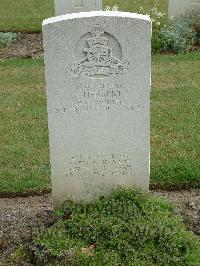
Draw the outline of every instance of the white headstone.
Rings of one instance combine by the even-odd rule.
[[[70,13],[75,13],[82,12],[93,11],[102,10],[102,0],[54,0],[55,2],[55,12],[56,16],[63,15]]]
[[[189,15],[191,12],[200,12],[200,0],[191,0],[190,3],[188,10]]]
[[[55,206],[58,207],[65,199],[72,199],[76,201],[88,201],[93,200],[100,194],[108,194],[111,189],[120,185],[135,186],[148,190],[149,186],[150,140],[150,91],[151,69],[151,22],[148,16],[119,12],[99,12],[73,14],[47,19],[43,23],[48,109],[49,134],[51,155],[51,168],[53,188],[53,197]]]
[[[169,0],[169,17],[177,18],[182,16],[186,16],[192,12],[192,11],[196,11],[200,10],[200,0]]]

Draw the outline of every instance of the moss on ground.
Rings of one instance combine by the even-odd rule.
[[[96,202],[84,204],[80,203],[66,202],[63,211],[59,212],[59,218],[56,223],[38,236],[34,241],[33,248],[36,260],[39,265],[123,265],[164,265],[194,265],[200,265],[199,256],[200,251],[199,240],[189,232],[185,228],[180,217],[175,213],[174,208],[162,199],[130,189],[119,188],[111,194],[109,198],[100,197]]]

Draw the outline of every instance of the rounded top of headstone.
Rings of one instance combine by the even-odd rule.
[[[140,14],[127,12],[113,11],[92,11],[90,12],[84,12],[68,14],[60,16],[54,17],[49,18],[44,20],[42,25],[44,26],[50,24],[63,21],[81,18],[98,17],[118,17],[129,18],[151,22],[151,20],[149,16]]]

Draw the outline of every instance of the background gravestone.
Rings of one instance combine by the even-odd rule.
[[[101,10],[102,8],[102,0],[54,0],[55,2],[55,12],[56,16],[63,15],[69,13],[75,13],[79,12],[92,11]]]
[[[94,12],[74,14],[47,19],[43,23],[48,109],[49,134],[51,155],[51,165],[54,203],[57,208],[66,199],[91,201],[101,194],[107,195],[112,188],[119,185],[136,186],[148,190],[149,186],[150,120],[150,91],[151,69],[151,22],[148,16],[119,12],[100,12]]]
[[[185,16],[189,14],[193,11],[197,11],[198,9],[200,12],[200,0],[169,0],[169,17],[173,17],[176,18],[181,16]]]

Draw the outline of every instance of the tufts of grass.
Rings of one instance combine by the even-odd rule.
[[[162,199],[154,197],[136,190],[119,188],[112,193],[108,199],[101,197],[95,202],[91,203],[74,203],[69,201],[65,203],[62,216],[60,212],[60,219],[51,227],[42,232],[34,241],[33,246],[35,257],[39,265],[116,265],[180,265],[199,265],[199,251],[200,253],[199,241],[190,232],[186,231],[180,217],[176,215],[172,206],[167,203]]]
[[[27,257],[29,256],[27,250],[26,246],[25,248],[22,244],[20,245],[19,246],[15,251],[14,249],[14,251],[9,259],[10,259],[10,262],[14,265],[23,265],[25,261],[26,261],[30,258]]]

